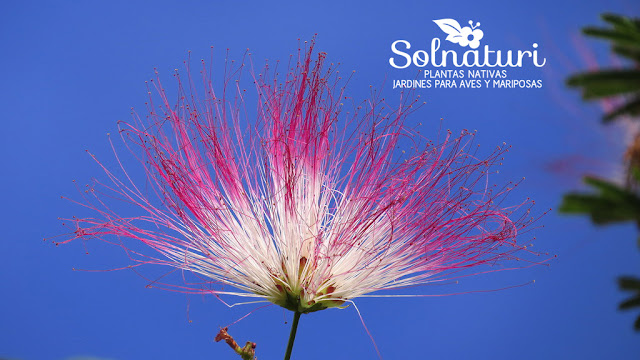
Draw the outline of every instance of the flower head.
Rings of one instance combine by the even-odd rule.
[[[187,83],[176,74],[179,90],[176,103],[172,102],[157,78],[150,86],[158,94],[150,98],[147,118],[121,124],[121,134],[130,148],[137,153],[148,175],[149,190],[135,184],[125,170],[120,177],[105,169],[113,184],[90,188],[84,202],[100,214],[95,218],[74,219],[77,238],[121,238],[126,250],[134,240],[145,245],[129,252],[136,261],[166,265],[200,275],[211,287],[200,291],[261,298],[294,311],[306,313],[342,305],[346,301],[376,291],[429,283],[474,266],[515,259],[514,252],[527,251],[515,238],[529,223],[527,202],[510,208],[503,207],[503,200],[515,184],[500,187],[488,185],[490,168],[500,162],[506,147],[498,148],[486,158],[478,159],[473,141],[474,134],[464,131],[457,137],[447,132],[439,143],[429,141],[404,124],[415,103],[405,100],[393,108],[374,98],[349,112],[344,109],[346,98],[337,69],[325,66],[325,53],[313,57],[313,44],[293,61],[284,79],[274,78],[268,65],[263,74],[254,75],[258,96],[257,121],[247,122],[244,116],[244,90],[228,78],[221,97],[214,93],[212,80],[205,75],[201,93],[190,75]],[[105,190],[136,207],[140,216],[122,217],[106,206]]]

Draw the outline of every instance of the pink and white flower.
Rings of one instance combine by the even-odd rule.
[[[99,238],[122,245],[136,262],[166,265],[199,275],[208,286],[179,285],[177,289],[262,299],[303,314],[341,305],[346,301],[379,291],[424,284],[450,278],[452,273],[469,274],[467,269],[516,259],[516,252],[529,252],[516,238],[530,225],[529,200],[512,207],[505,207],[502,202],[516,183],[500,187],[489,185],[490,174],[508,148],[500,147],[484,159],[478,157],[473,134],[463,130],[457,137],[448,131],[439,143],[427,140],[405,124],[406,117],[414,110],[415,101],[404,100],[393,108],[375,97],[349,113],[345,109],[346,97],[337,72],[332,66],[325,68],[325,53],[312,60],[313,45],[293,63],[283,80],[272,77],[272,69],[254,77],[258,94],[257,120],[249,122],[244,116],[244,92],[229,78],[221,97],[214,93],[212,80],[204,75],[204,92],[198,93],[191,76],[186,84],[178,75],[179,91],[177,102],[172,102],[157,78],[146,118],[136,116],[133,124],[121,123],[121,134],[146,169],[147,181],[134,181],[124,169],[121,177],[104,168],[111,182],[90,187],[82,203],[98,212],[95,218],[75,219],[75,238]],[[111,210],[112,195],[135,207],[140,216],[124,217]]]

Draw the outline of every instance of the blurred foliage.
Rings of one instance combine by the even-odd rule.
[[[640,278],[625,276],[621,276],[618,280],[619,287],[623,290],[632,292],[633,294],[631,297],[619,304],[619,310],[626,310],[634,308],[640,306]],[[636,331],[640,331],[640,315],[634,323],[634,327]]]
[[[636,116],[640,114],[640,65],[640,27],[640,20],[612,14],[603,14],[601,18],[611,26],[607,28],[587,27],[582,30],[585,35],[605,39],[611,42],[613,53],[634,63],[635,66],[621,69],[600,69],[588,72],[575,74],[567,79],[567,84],[572,87],[578,87],[582,89],[583,99],[588,100],[608,98],[616,96],[626,96],[625,102],[604,115],[604,122],[612,121],[623,116]]]
[[[570,193],[565,195],[562,203],[559,209],[560,212],[571,214],[586,214],[590,216],[593,223],[598,225],[602,225],[616,222],[633,221],[640,222],[640,199],[636,193],[614,183],[588,176],[584,178],[584,182],[596,191],[592,193]]]
[[[604,115],[604,123],[625,117],[637,117],[640,113],[640,20],[613,14],[603,14],[602,19],[610,26],[605,28],[595,27],[587,27],[582,30],[585,35],[604,39],[611,43],[613,53],[631,62],[631,67],[615,69],[605,69],[575,74],[567,79],[567,86],[581,88],[583,99],[588,100],[623,99],[622,103]],[[640,163],[640,135],[636,134],[635,139],[626,152],[625,157],[627,164],[627,180],[625,185],[619,185],[615,183],[590,176],[585,177],[584,182],[593,190],[588,193],[570,193],[565,195],[559,209],[561,213],[589,215],[593,224],[600,225],[622,222],[633,222],[640,227]],[[632,292],[632,296],[618,305],[620,310],[640,309],[640,278],[629,276],[623,276],[618,279],[619,288],[624,291]],[[633,324],[636,331],[640,331],[640,315]]]

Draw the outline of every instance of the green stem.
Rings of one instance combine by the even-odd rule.
[[[296,311],[295,313],[294,311],[294,316],[290,334],[284,360],[290,360],[291,355],[295,338],[297,330],[298,324],[301,314],[301,312]]]

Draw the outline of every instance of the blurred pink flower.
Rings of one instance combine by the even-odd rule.
[[[112,183],[89,187],[81,203],[97,211],[97,218],[73,219],[76,238],[99,238],[122,245],[136,262],[167,265],[199,275],[209,287],[176,286],[180,290],[258,298],[301,313],[326,309],[372,292],[424,284],[450,278],[452,274],[475,266],[516,259],[516,252],[530,252],[515,238],[534,221],[529,215],[530,200],[509,208],[502,202],[516,183],[500,187],[489,184],[489,175],[509,148],[500,146],[486,158],[478,158],[473,133],[463,131],[458,137],[447,132],[440,143],[431,142],[405,124],[405,117],[414,110],[415,101],[401,100],[401,104],[391,108],[381,99],[372,98],[350,113],[343,109],[347,100],[335,67],[325,67],[325,53],[312,60],[313,44],[294,59],[284,79],[276,79],[269,68],[254,77],[258,94],[257,121],[246,122],[244,92],[235,81],[242,67],[230,71],[221,97],[214,93],[212,80],[204,74],[202,99],[190,75],[187,83],[176,74],[180,90],[175,104],[158,81],[153,80],[147,118],[135,117],[134,124],[121,123],[121,135],[147,171],[147,191],[137,185],[126,171],[119,177],[104,167]],[[110,209],[111,196],[134,206],[140,216],[122,217]]]

